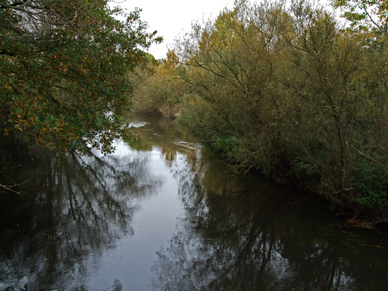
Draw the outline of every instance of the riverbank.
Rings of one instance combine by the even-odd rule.
[[[280,3],[253,5],[249,3],[237,2],[234,8],[224,10],[213,20],[195,25],[192,32],[181,39],[165,59],[157,63],[149,63],[149,67],[136,75],[134,86],[135,100],[134,107],[143,111],[158,111],[168,116],[179,113],[178,123],[188,131],[220,154],[238,170],[245,172],[251,169],[261,172],[265,177],[281,184],[294,186],[328,200],[342,211],[349,211],[352,216],[350,221],[365,221],[368,227],[386,223],[388,219],[388,106],[387,82],[388,70],[380,60],[388,58],[388,34],[371,29],[367,32],[345,29],[332,13],[302,0],[288,7]]]
[[[336,199],[333,199],[332,196],[318,190],[314,186],[320,185],[315,181],[308,181],[309,177],[306,175],[301,181],[301,176],[298,177],[295,173],[281,171],[285,169],[278,169],[278,171],[268,173],[264,171],[258,166],[245,167],[244,164],[240,163],[235,155],[236,151],[233,144],[225,145],[229,141],[222,141],[218,138],[216,142],[214,140],[205,138],[192,129],[192,124],[188,125],[182,117],[181,112],[175,116],[165,116],[163,117],[172,120],[177,127],[177,130],[185,131],[195,136],[205,144],[218,155],[219,159],[223,160],[233,171],[247,175],[259,175],[271,182],[277,185],[291,187],[300,191],[307,196],[312,196],[319,200],[328,202],[328,209],[343,219],[344,225],[357,228],[372,229],[388,233],[388,217],[383,213],[374,209],[367,209],[358,207],[353,204],[346,204]],[[142,113],[152,116],[161,116],[162,114],[158,111],[152,113],[148,112]]]

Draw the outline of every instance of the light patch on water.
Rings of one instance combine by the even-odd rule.
[[[132,128],[138,128],[146,126],[148,124],[150,124],[148,122],[134,121],[128,124],[130,125],[127,127]]]
[[[176,141],[173,143],[177,145],[188,149],[199,150],[201,149],[201,146],[200,145],[196,143],[192,143],[180,140],[178,141]]]

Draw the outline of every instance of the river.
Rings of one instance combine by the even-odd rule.
[[[388,236],[378,231],[348,227],[344,218],[329,210],[327,204],[295,190],[270,184],[254,174],[242,176],[234,173],[216,156],[199,143],[175,128],[169,119],[133,114],[132,125],[142,139],[127,142],[116,141],[116,152],[103,157],[97,150],[92,157],[69,156],[65,158],[49,158],[37,166],[32,162],[30,167],[24,165],[14,174],[23,176],[14,180],[28,180],[21,195],[10,193],[0,195],[0,290],[244,290],[388,290]]]

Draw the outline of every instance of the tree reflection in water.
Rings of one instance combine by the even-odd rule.
[[[335,218],[319,217],[321,210],[307,201],[300,203],[300,198],[293,195],[285,195],[284,190],[272,187],[267,184],[251,180],[242,181],[228,175],[213,162],[203,163],[200,159],[192,160],[188,159],[185,164],[176,164],[171,168],[179,182],[179,193],[185,209],[185,214],[179,220],[176,233],[171,239],[167,248],[162,248],[158,253],[159,258],[153,267],[155,274],[152,287],[156,290],[386,290],[387,282],[383,279],[388,275],[385,262],[387,254],[381,257],[371,249],[360,250],[361,243],[337,227],[330,226],[328,221],[336,222]]]
[[[118,158],[113,155],[105,157],[81,157],[70,155],[63,159],[53,158],[29,173],[30,184],[25,188],[23,196],[15,199],[14,195],[2,203],[1,207],[7,208],[11,207],[12,211],[7,211],[7,217],[1,216],[9,222],[2,228],[0,272],[0,290],[21,290],[25,288],[29,290],[42,290],[83,288],[83,280],[90,271],[84,266],[85,261],[94,259],[96,264],[103,250],[114,247],[116,239],[133,234],[131,222],[136,206],[132,199],[150,195],[158,180],[150,180],[145,167],[147,156],[128,156]],[[112,285],[112,290],[120,290],[120,283],[116,280]]]
[[[153,270],[152,287],[157,290],[381,290],[387,290],[387,236],[371,235],[367,232],[341,228],[339,221],[318,204],[288,189],[276,188],[254,177],[248,178],[229,174],[226,168],[193,141],[176,131],[166,119],[141,116],[133,122],[138,124],[142,142],[131,142],[132,151],[123,144],[114,155],[87,157],[68,156],[65,160],[53,159],[29,172],[21,171],[19,181],[32,180],[19,197],[14,194],[0,195],[0,290],[40,290],[91,290],[103,280],[108,281],[103,290],[127,290],[135,286],[140,290],[146,290]],[[133,257],[128,255],[127,249],[145,255]],[[105,256],[114,248],[116,256]],[[133,235],[130,240],[117,239]],[[362,247],[369,244],[382,248]],[[147,239],[152,240],[151,244],[145,245]],[[141,222],[140,215],[147,218]],[[122,261],[120,255],[127,256]]]

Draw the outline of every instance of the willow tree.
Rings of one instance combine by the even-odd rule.
[[[90,146],[100,148],[104,152],[112,151],[112,140],[127,133],[125,117],[130,107],[132,88],[128,74],[145,56],[144,50],[148,48],[152,42],[161,40],[152,33],[146,33],[146,24],[140,20],[138,10],[128,14],[117,8],[111,9],[106,0],[0,0],[0,18],[2,24],[0,28],[0,131],[1,135],[20,134],[29,142],[42,144],[51,148],[58,152],[75,151],[88,154]]]
[[[350,21],[351,27],[363,30],[371,29],[380,31],[381,32],[388,32],[388,0],[331,0],[332,5],[336,8],[339,8],[343,11],[342,16],[343,17]]]
[[[214,21],[209,21],[203,25],[199,24],[193,27],[193,31],[186,40],[181,42],[180,53],[183,59],[187,60],[185,66],[187,68],[185,78],[192,86],[196,96],[191,99],[181,120],[197,134],[201,136],[215,148],[224,152],[241,166],[245,168],[254,167],[259,168],[269,175],[280,164],[283,154],[280,148],[280,134],[279,126],[284,113],[281,108],[285,99],[279,98],[280,91],[277,80],[284,71],[286,59],[282,58],[284,45],[281,41],[279,29],[284,26],[288,18],[281,3],[274,3],[264,2],[255,6],[244,0],[236,1],[234,9],[222,11]]]

